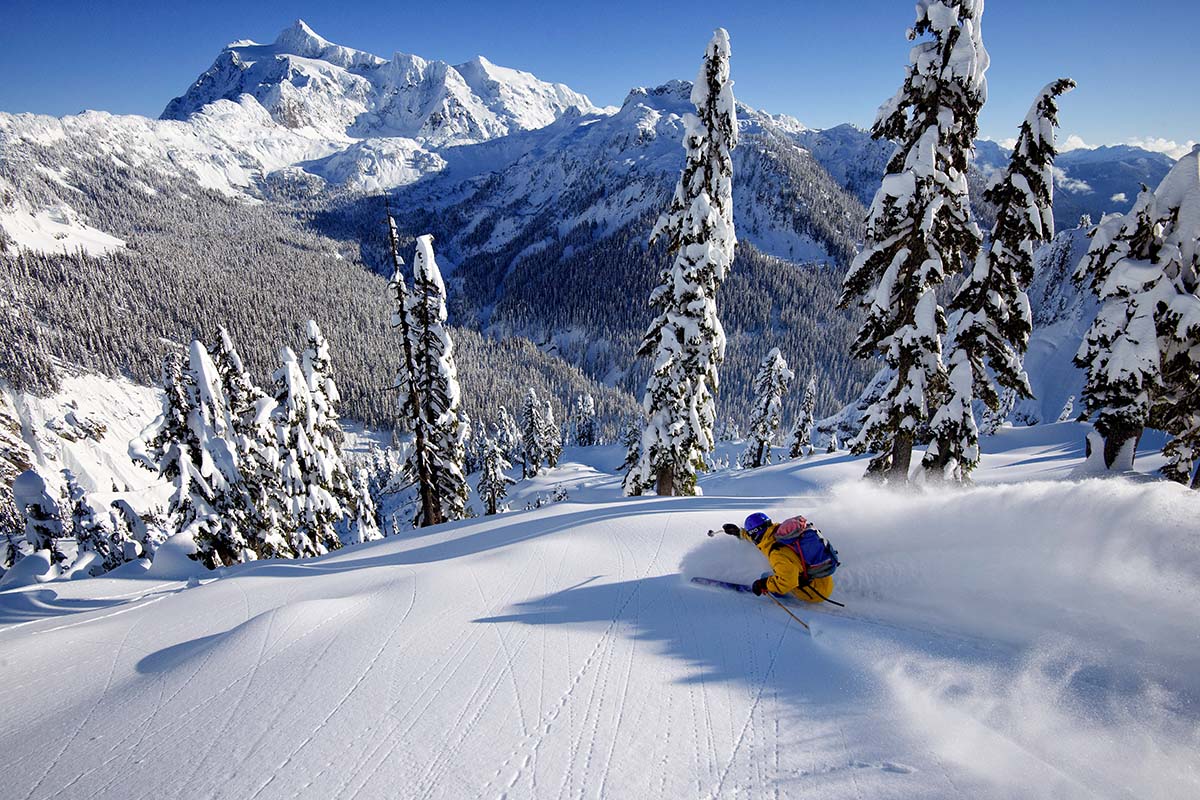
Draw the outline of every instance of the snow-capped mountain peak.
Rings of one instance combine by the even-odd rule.
[[[301,19],[297,19],[291,26],[280,32],[273,44],[269,46],[279,54],[288,54],[325,61],[348,69],[365,65],[377,66],[386,63],[385,59],[365,52],[334,44],[323,38]]]
[[[517,131],[545,127],[571,109],[588,113],[597,111],[588,98],[562,84],[543,81],[529,73],[496,65],[481,56],[457,66],[397,51],[391,60],[329,42],[299,19],[268,45],[242,39],[227,46],[210,67],[183,95],[170,101],[161,118],[185,121],[219,99],[237,100],[247,93],[257,100],[277,123],[292,129],[309,129],[330,139],[389,137],[411,138],[431,147],[483,141]]]

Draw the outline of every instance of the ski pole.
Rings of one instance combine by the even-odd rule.
[[[808,624],[806,623],[794,614],[777,598],[772,594],[768,592],[763,592],[768,596],[782,609],[791,617],[807,630],[811,631]]]

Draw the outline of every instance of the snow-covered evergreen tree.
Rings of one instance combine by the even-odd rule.
[[[399,252],[399,240],[395,221],[389,213],[387,218],[393,270],[389,286],[393,301],[391,324],[401,335],[401,357],[394,386],[400,399],[399,427],[413,435],[413,447],[408,451],[404,464],[404,473],[416,485],[418,507],[415,524],[431,525],[441,521],[432,475],[428,425],[424,415],[424,404],[418,390],[418,355],[414,350],[414,340],[412,328],[412,302],[403,269],[404,262]]]
[[[22,438],[22,426],[15,410],[6,399],[0,397],[0,533],[5,543],[5,556],[0,562],[0,568],[10,568],[22,555],[18,545],[24,525],[24,518],[14,500],[11,487],[17,475],[30,468],[32,453]]]
[[[477,425],[473,422],[469,414],[463,411],[461,417],[464,433],[464,462],[463,469],[465,474],[469,475],[479,470],[482,465],[487,443],[486,429],[482,422]]]
[[[1196,453],[1193,436],[1200,408],[1196,387],[1200,374],[1200,198],[1200,150],[1200,145],[1178,161],[1154,192],[1144,188],[1127,215],[1105,218],[1095,230],[1087,257],[1081,261],[1075,278],[1088,282],[1103,303],[1076,356],[1076,363],[1089,372],[1082,397],[1090,414],[1096,414],[1095,431],[1100,441],[1089,440],[1090,456],[1106,470],[1131,470],[1136,444],[1147,423],[1178,437],[1168,448],[1167,476],[1185,483],[1193,472]]]
[[[534,388],[530,387],[525,398],[520,420],[523,461],[523,477],[528,478],[538,474],[545,455],[544,448],[545,425],[541,408]]]
[[[1074,414],[1074,407],[1075,395],[1070,395],[1066,401],[1058,417],[1057,422],[1062,423],[1070,421]]]
[[[349,514],[351,521],[347,536],[346,544],[355,544],[384,538],[377,517],[377,508],[371,493],[369,472],[364,466],[355,471],[354,492],[350,499]]]
[[[979,426],[979,433],[988,436],[995,434],[999,428],[1010,420],[1016,403],[1016,391],[1006,388],[1001,391],[999,402],[996,408],[985,407]]]
[[[485,507],[485,514],[493,515],[504,509],[503,502],[507,495],[507,486],[517,482],[506,473],[512,467],[499,443],[492,439],[486,439],[485,444],[485,452],[483,465],[477,485],[478,495]]]
[[[306,557],[325,553],[341,547],[335,526],[345,513],[338,499],[330,490],[330,477],[320,451],[314,446],[311,438],[316,415],[309,383],[294,351],[285,346],[280,352],[281,366],[275,373],[276,405],[272,415],[276,428],[281,464],[281,484],[288,503],[293,525],[290,531],[290,548],[297,557]]]
[[[115,526],[120,532],[120,538],[126,553],[126,561],[142,558],[152,559],[155,552],[164,539],[162,529],[147,524],[147,519],[134,510],[128,501],[122,498],[110,501],[109,509]]]
[[[340,426],[337,405],[340,401],[340,393],[333,375],[328,344],[316,321],[310,320],[307,325],[307,345],[303,355],[302,368],[312,399],[309,438],[319,460],[328,491],[337,501],[340,508],[339,521],[343,539],[348,543],[357,543],[379,538],[377,526],[368,521],[374,518],[375,510],[369,496],[361,493],[342,455],[343,432]],[[364,531],[353,530],[359,521],[364,521],[368,526]]]
[[[201,521],[194,535],[197,547],[197,557],[211,568],[240,562],[254,558],[245,535],[254,525],[254,507],[240,469],[229,405],[222,386],[221,377],[205,346],[195,339],[190,346],[188,371],[191,379],[188,385],[195,393],[190,409],[189,426],[196,440],[199,471],[210,491],[207,497],[209,517]]]
[[[77,544],[76,562],[85,557],[95,558],[88,574],[97,575],[115,568],[124,562],[122,543],[113,541],[114,530],[108,513],[96,510],[71,468],[63,468],[62,473],[65,483],[70,525],[67,533],[75,539]]]
[[[253,557],[243,534],[251,517],[250,503],[238,465],[237,454],[229,441],[231,424],[228,406],[216,368],[202,342],[192,341],[186,368],[181,357],[173,353],[163,365],[163,411],[137,442],[131,443],[130,454],[137,463],[152,469],[175,486],[167,506],[173,532],[184,532],[195,540],[197,548],[196,558],[210,568],[235,563]]]
[[[879,108],[871,136],[899,142],[868,213],[866,246],[855,258],[844,280],[841,305],[858,304],[867,313],[851,351],[860,358],[881,357],[894,372],[883,393],[866,411],[861,432],[851,443],[852,452],[876,452],[867,475],[899,483],[907,482],[914,438],[936,410],[933,404],[946,387],[947,377],[941,358],[941,338],[947,324],[935,292],[948,275],[978,254],[982,235],[971,218],[966,171],[978,128],[977,116],[986,98],[985,72],[989,61],[980,33],[983,0],[921,0],[910,37],[932,37],[913,46],[905,80],[896,95]]]
[[[226,437],[237,454],[239,470],[250,502],[246,516],[245,539],[257,558],[288,558],[295,556],[290,543],[293,518],[289,511],[289,501],[282,488],[277,434],[271,418],[276,402],[253,382],[227,330],[221,326],[213,356],[229,408],[231,427]]]
[[[17,564],[24,556],[21,550],[21,540],[17,526],[12,523],[4,524],[2,536],[4,556],[0,561],[0,575]]]
[[[547,399],[544,403],[542,417],[542,450],[548,467],[552,469],[557,467],[563,448],[563,444],[561,432],[555,420],[551,401]]]
[[[497,419],[495,427],[495,440],[510,461],[517,456],[518,449],[517,445],[520,438],[520,429],[516,420],[510,415],[505,406],[501,405],[497,411]]]
[[[173,491],[166,510],[171,520],[167,526],[172,534],[182,530],[200,513],[207,509],[207,497],[210,491],[196,466],[198,445],[188,423],[192,409],[194,392],[189,388],[192,378],[185,372],[182,355],[171,352],[164,361],[161,374],[162,402],[160,414],[139,438],[130,443],[129,453],[135,463],[155,471],[161,478],[173,483]]]
[[[32,552],[47,550],[51,564],[60,564],[67,559],[58,546],[57,539],[63,536],[63,526],[60,508],[48,491],[45,481],[35,470],[30,469],[19,474],[14,480],[13,486],[14,500],[24,519],[24,533],[25,541]]]
[[[812,451],[812,431],[817,398],[817,390],[816,375],[812,375],[806,387],[797,418],[789,437],[789,458],[800,458]]]
[[[408,306],[409,333],[414,366],[413,381],[420,406],[415,423],[423,427],[427,466],[434,505],[431,518],[427,509],[420,508],[416,522],[417,527],[464,518],[469,488],[463,470],[465,436],[461,416],[461,394],[454,357],[454,346],[447,329],[446,290],[434,256],[432,235],[417,237],[414,261],[414,283]],[[413,478],[419,478],[418,466],[421,459],[416,457],[412,468]]]
[[[1016,393],[1017,398],[1033,398],[1022,361],[1033,326],[1027,289],[1034,276],[1034,252],[1039,245],[1053,237],[1053,192],[1054,134],[1057,123],[1057,98],[1074,87],[1074,81],[1065,78],[1054,81],[1040,91],[1021,126],[1008,166],[995,175],[983,197],[996,208],[996,219],[986,248],[981,251],[950,305],[947,366],[950,386],[930,424],[932,440],[923,460],[923,467],[931,477],[962,481],[979,462],[979,434],[974,415],[975,398],[991,409],[999,408],[1000,396],[993,382]]]
[[[778,348],[772,348],[760,364],[754,381],[755,401],[750,427],[749,443],[743,459],[743,465],[748,468],[760,467],[771,461],[771,449],[781,421],[782,398],[794,376]]]
[[[835,453],[839,450],[839,444],[836,432],[831,433],[829,442],[826,451],[829,455]]]
[[[617,470],[624,476],[622,481],[623,493],[627,496],[639,496],[651,487],[643,480],[637,467],[640,461],[642,436],[645,426],[643,421],[634,419],[629,422],[621,436],[621,444],[625,449],[625,458]]]
[[[704,469],[704,456],[713,449],[714,395],[719,386],[718,371],[725,354],[726,336],[717,315],[716,294],[732,263],[736,241],[733,219],[731,150],[737,145],[736,107],[729,75],[730,41],[725,29],[718,29],[707,47],[705,59],[690,95],[698,113],[684,115],[686,162],[668,210],[657,220],[650,241],[663,240],[674,254],[673,263],[661,273],[658,285],[651,293],[650,304],[657,315],[644,336],[637,354],[654,359],[643,402],[648,422],[642,436],[640,457],[630,486],[653,484],[659,495],[695,495],[697,471]]]
[[[596,417],[595,400],[591,394],[580,394],[576,401],[574,411],[574,444],[583,447],[588,447],[596,444]]]

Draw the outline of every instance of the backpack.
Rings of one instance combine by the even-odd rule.
[[[775,533],[775,547],[788,548],[797,554],[801,561],[803,573],[802,586],[813,579],[831,576],[840,564],[836,551],[819,531],[802,516],[797,516],[781,522]]]

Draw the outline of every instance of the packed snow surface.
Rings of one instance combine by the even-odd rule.
[[[514,505],[559,484],[570,498],[543,508],[426,529],[303,561],[258,562],[187,581],[162,579],[125,567],[121,576],[42,584],[0,593],[0,657],[8,677],[0,687],[0,746],[8,763],[4,796],[18,798],[820,797],[1182,798],[1200,796],[1200,646],[1195,611],[1200,603],[1200,497],[1176,485],[1133,479],[1070,481],[1087,427],[1066,423],[1002,431],[984,440],[985,458],[975,489],[893,493],[859,481],[866,462],[841,453],[706,477],[703,498],[619,498],[616,448],[568,449],[562,468],[514,488]],[[690,574],[747,581],[767,567],[751,545],[704,532],[762,509],[777,519],[801,512],[821,526],[842,556],[836,595],[848,608],[794,608],[817,632],[811,637],[772,602],[690,584]]]

